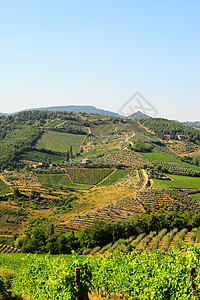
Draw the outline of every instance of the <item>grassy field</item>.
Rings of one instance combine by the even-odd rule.
[[[180,160],[165,154],[159,152],[155,152],[143,153],[140,152],[140,156],[141,155],[146,158],[150,160],[160,161],[169,162],[175,162],[179,163],[184,166],[187,167],[191,168],[197,171],[200,171],[200,167],[198,166],[187,163],[184,162]]]
[[[152,160],[161,161],[172,162],[176,162],[180,163],[180,160],[177,159],[168,155],[158,152],[153,152],[145,153],[139,152],[139,154],[148,159]]]
[[[119,149],[117,148],[113,148],[115,149],[101,150],[91,151],[83,153],[79,158],[82,157],[91,157],[97,155],[103,154],[117,150]]]
[[[101,186],[108,186],[116,182],[120,179],[126,176],[130,171],[131,170],[119,170],[117,169],[116,171],[109,176],[103,181],[98,185]]]
[[[39,149],[43,148],[49,150],[61,152],[66,153],[70,148],[71,145],[74,153],[75,152],[76,152],[85,136],[83,135],[65,133],[52,131],[46,131],[38,141],[36,145],[37,148]]]
[[[5,183],[0,179],[0,194],[9,193],[11,191],[7,184]]]
[[[200,188],[200,177],[194,177],[175,175],[171,175],[169,176],[173,179],[172,181],[166,180],[162,180],[154,179],[154,187],[157,188],[195,188],[195,189]]]
[[[58,125],[62,123],[64,121],[62,120],[56,120],[58,119],[54,120],[44,126],[45,127],[53,127]]]
[[[69,178],[66,174],[38,174],[37,176],[40,183],[45,185],[52,186],[58,186],[67,187],[75,189],[81,189],[79,190],[89,189],[93,186],[92,185],[88,185],[71,183],[70,179]]]
[[[56,163],[59,162],[63,161],[65,158],[65,156],[55,154],[51,154],[40,151],[31,151],[26,153],[20,158],[23,160],[38,162],[48,162],[49,158],[51,162],[51,163],[56,162]]]
[[[200,202],[200,193],[196,193],[198,194],[193,194],[189,195],[191,196],[197,200],[199,200]]]

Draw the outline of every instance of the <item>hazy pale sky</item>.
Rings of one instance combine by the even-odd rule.
[[[170,0],[166,1],[158,0],[108,0],[75,1],[61,0],[0,0],[0,112],[13,112],[29,108],[62,105],[93,105],[97,107],[117,112],[137,90],[147,99],[146,105],[157,111],[157,116],[171,119],[200,121],[200,0]],[[141,103],[136,99],[132,99],[132,108]]]

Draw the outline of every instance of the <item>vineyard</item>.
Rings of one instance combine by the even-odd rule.
[[[89,168],[66,168],[66,170],[73,183],[84,184],[90,185],[94,185],[100,182],[101,181],[113,171],[112,169],[103,169],[93,168],[95,169]]]
[[[120,253],[115,252],[107,255],[103,259],[101,256],[85,258],[75,255],[54,257],[49,255],[45,256],[33,255],[25,255],[15,254],[15,256],[8,254],[2,254],[0,258],[0,266],[2,271],[1,280],[0,293],[6,297],[6,287],[4,281],[9,270],[12,269],[12,283],[7,276],[7,281],[11,286],[13,295],[19,296],[24,295],[29,295],[29,300],[60,299],[78,299],[78,293],[82,300],[92,299],[92,295],[96,292],[96,299],[122,299],[156,299],[175,299],[179,300],[186,299],[199,299],[200,291],[199,285],[200,269],[199,271],[200,257],[200,253],[198,248],[184,246],[185,250],[184,254],[178,249],[173,249],[168,255],[164,255],[160,252],[151,253],[144,251],[133,250],[130,254]],[[80,267],[80,286],[74,279],[74,269]],[[193,285],[192,289],[191,282],[187,285],[191,267],[195,268],[194,276],[192,277]],[[160,235],[164,234],[164,230]]]
[[[13,246],[11,246],[5,243],[1,244],[3,243],[0,243],[0,254],[5,253],[18,253],[21,251]]]
[[[75,184],[81,185],[87,189],[88,187],[92,187],[92,185],[95,185],[102,181],[105,177],[109,176],[113,171],[113,169],[109,169],[103,168],[105,169],[93,168],[86,168],[68,167],[65,169],[66,173],[67,174],[53,174],[43,173],[37,174],[37,177],[40,183],[45,185],[52,186],[74,187],[75,187]]]
[[[24,153],[21,157],[22,161],[26,161],[31,162],[29,161],[36,162],[48,163],[49,161],[53,163],[58,163],[63,161],[64,159],[65,161],[65,156],[60,154],[56,154],[43,152],[38,150],[39,151],[31,151]]]
[[[98,185],[102,186],[106,186],[119,183],[124,185],[127,184],[131,185],[135,185],[136,179],[136,175],[134,170],[128,169],[117,169],[104,180]]]
[[[71,145],[73,150],[75,153],[78,149],[84,137],[84,135],[73,134],[61,132],[49,131],[45,131],[37,142],[36,147],[38,149],[43,149],[50,150],[58,152],[66,153],[68,149],[69,151]]]
[[[139,251],[146,251],[149,253],[155,253],[158,251],[163,251],[169,254],[172,248],[180,249],[184,254],[185,248],[183,242],[188,246],[200,245],[199,236],[197,228],[193,228],[191,232],[190,232],[185,228],[179,231],[178,228],[174,228],[169,231],[165,228],[158,232],[154,231],[149,232],[148,234],[144,233],[139,234],[138,237],[132,236],[127,239],[122,238],[113,243],[110,243],[101,248],[97,247],[90,249],[85,249],[83,252],[84,256],[86,254],[95,255],[95,256],[104,254],[105,255],[115,252],[119,254],[120,253],[129,253],[135,249]]]

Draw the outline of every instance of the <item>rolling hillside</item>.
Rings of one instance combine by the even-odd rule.
[[[116,117],[83,112],[35,110],[23,112],[4,118],[0,117],[0,157],[1,179],[0,184],[1,192],[0,221],[2,225],[0,234],[8,234],[21,233],[27,229],[32,231],[36,223],[44,226],[53,223],[57,230],[64,232],[88,226],[97,219],[112,221],[131,219],[134,214],[141,214],[162,213],[173,210],[198,212],[199,208],[200,176],[199,152],[200,148],[198,131],[172,121],[148,118],[137,120],[133,120]],[[174,188],[178,190],[175,198],[171,196]],[[165,139],[166,134],[170,135],[170,140]],[[185,154],[180,156],[179,151]],[[187,149],[184,153],[182,149]]]

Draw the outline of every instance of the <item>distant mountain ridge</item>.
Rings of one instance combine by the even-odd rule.
[[[70,105],[68,106],[55,106],[39,108],[29,109],[30,110],[37,110],[60,111],[71,111],[76,113],[80,112],[91,113],[106,116],[111,116],[115,117],[126,118],[135,120],[142,119],[150,118],[151,117],[145,114],[140,111],[136,112],[133,114],[129,116],[124,116],[114,112],[102,109],[97,108],[94,106],[84,105],[78,106],[74,105]]]
[[[102,109],[96,108],[95,106],[85,105],[69,105],[67,106],[52,106],[48,107],[34,108],[23,110],[21,111],[31,111],[35,110],[50,111],[71,111],[75,113],[81,112],[88,113],[96,114],[104,116],[108,116],[120,118],[126,118],[134,120],[145,119],[151,118],[152,117],[145,114],[140,111],[135,112],[134,114],[127,116],[123,116],[118,113]],[[187,126],[200,129],[200,121],[190,122],[189,121],[183,122],[175,121],[177,122]],[[10,116],[8,115],[19,113],[20,111],[12,113],[4,113],[0,112],[0,117],[3,116]]]
[[[118,113],[114,113],[114,112],[101,109],[94,107],[96,106],[81,105],[83,106],[70,105],[68,106],[57,106],[47,107],[39,108],[29,109],[32,110],[37,110],[60,111],[71,111],[76,113],[81,112],[97,114],[106,116],[121,117]]]

